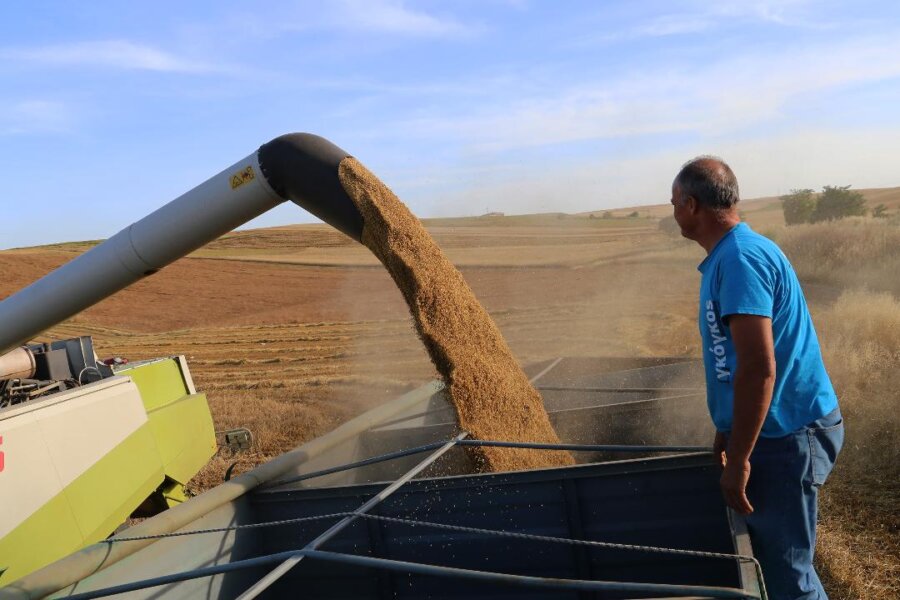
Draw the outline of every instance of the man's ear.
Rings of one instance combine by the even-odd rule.
[[[695,214],[699,211],[700,205],[696,198],[692,196],[688,196],[685,201],[685,204],[691,214]]]

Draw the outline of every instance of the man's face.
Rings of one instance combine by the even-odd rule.
[[[673,206],[673,216],[681,229],[681,235],[689,239],[692,239],[690,235],[691,228],[691,215],[687,204],[688,198],[684,194],[677,181],[672,184],[672,197],[670,201]]]

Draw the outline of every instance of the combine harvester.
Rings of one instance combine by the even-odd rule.
[[[180,356],[114,370],[98,365],[88,338],[22,347],[42,332],[289,199],[359,242],[363,221],[338,180],[338,165],[348,154],[317,135],[293,134],[281,137],[0,304],[0,379],[6,392],[37,376],[56,390],[0,409],[0,437],[9,458],[0,478],[0,570],[0,599],[53,597],[92,598],[124,593],[129,598],[242,598],[295,596],[315,598],[765,598],[765,593],[743,520],[726,509],[718,489],[718,473],[710,449],[697,445],[709,441],[698,364],[678,359],[607,359],[561,358],[528,367],[563,444],[514,444],[573,451],[581,464],[571,467],[473,476],[465,446],[510,443],[472,439],[459,430],[441,383],[436,381],[361,415],[325,435],[182,503],[179,488],[215,448],[208,410]],[[170,508],[105,540],[134,508],[148,498]],[[62,474],[62,463],[80,465],[71,476]],[[153,421],[162,414],[167,427]],[[674,438],[684,446],[664,445]]]

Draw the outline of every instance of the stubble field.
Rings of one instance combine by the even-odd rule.
[[[328,227],[311,225],[235,232],[49,331],[48,337],[93,334],[101,356],[123,356],[133,360],[171,354],[186,354],[198,387],[207,393],[217,430],[247,426],[255,435],[254,449],[234,457],[220,452],[190,485],[195,492],[217,484],[232,462],[239,473],[323,433],[359,413],[436,376],[416,335],[399,291],[368,251]],[[498,324],[520,362],[526,363],[563,356],[700,356],[695,316],[700,247],[658,231],[658,218],[668,213],[667,207],[641,208],[638,218],[623,210],[604,215],[550,215],[436,220],[425,223]],[[896,290],[897,224],[879,221],[784,229],[778,204],[764,200],[745,204],[744,215],[754,228],[777,238],[798,267],[848,424],[846,451],[825,491],[820,560],[833,598],[891,598],[900,592],[900,548],[898,544],[898,388],[896,365],[900,362],[900,306]],[[0,252],[2,298],[91,246],[77,243]],[[820,259],[830,239],[835,266],[823,272]],[[877,191],[896,210],[900,194]],[[810,239],[826,245],[810,255]],[[865,277],[853,262],[863,260]]]

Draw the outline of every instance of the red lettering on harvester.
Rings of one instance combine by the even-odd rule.
[[[4,452],[0,450],[0,471],[1,473],[4,469],[5,465],[5,461]],[[0,435],[0,445],[2,445],[3,439],[2,435],[1,437]]]

